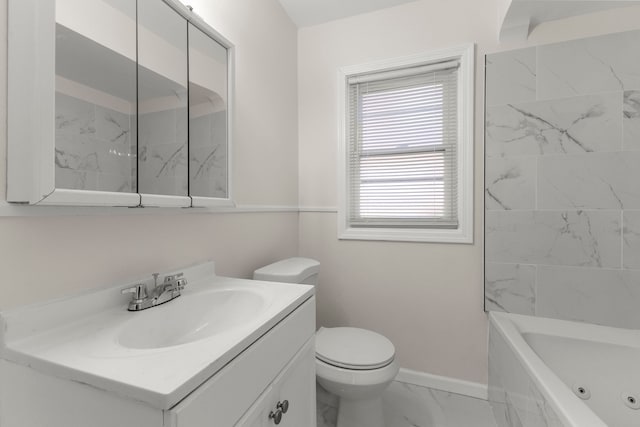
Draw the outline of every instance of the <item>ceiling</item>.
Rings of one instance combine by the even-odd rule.
[[[298,27],[302,27],[314,25],[338,19],[391,7],[417,0],[279,0],[282,5],[290,17]]]

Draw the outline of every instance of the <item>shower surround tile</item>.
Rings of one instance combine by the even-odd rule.
[[[535,208],[536,171],[537,157],[527,156],[529,157],[489,158],[486,163],[485,198],[485,206],[487,210],[531,210]]]
[[[623,216],[623,268],[640,270],[640,211],[624,211]]]
[[[631,307],[640,307],[640,295],[635,277],[640,268],[640,98],[640,31],[631,31],[488,55],[486,59],[485,186],[485,305],[487,309],[562,318],[634,328],[640,324]],[[512,82],[525,82],[528,89],[535,87],[535,98],[517,99],[523,93]],[[518,66],[529,65],[535,55],[534,82]],[[527,265],[536,275],[514,270],[514,265]],[[508,419],[507,404],[503,402],[502,419]],[[527,421],[521,413],[520,421],[527,426]]]
[[[640,150],[640,90],[624,92],[623,118],[624,140],[624,150]]]
[[[486,211],[485,216],[485,261],[490,262],[579,266],[607,267],[621,267],[621,217],[618,211],[581,211]]]
[[[519,104],[511,104],[486,108],[486,157],[580,153],[602,151],[620,151],[622,144],[622,92],[615,92]]]
[[[535,101],[536,97],[536,48],[528,48],[519,50],[497,53],[486,56],[486,103],[488,106],[531,101]]]
[[[539,161],[538,182],[538,208],[551,210],[566,209],[640,209],[640,152],[616,152],[612,153],[591,153],[583,155],[549,156],[541,157]]]
[[[227,160],[226,129],[226,110],[190,119],[190,148],[189,152],[190,158],[190,184],[191,194],[199,196],[226,198],[228,194]]]
[[[138,181],[140,193],[186,196],[188,192],[188,171],[186,113],[186,109],[178,108],[139,115]]]
[[[489,311],[499,311],[514,312],[524,314],[535,314],[535,301],[536,265],[487,263],[485,267],[485,291],[486,305],[485,309]]]
[[[537,99],[546,99],[579,95],[593,93],[634,89],[640,89],[640,51],[638,51],[638,42],[640,38],[640,31],[627,32],[583,39],[538,47],[537,74]]]
[[[131,116],[76,98],[56,92],[56,146],[55,151],[56,187],[72,189],[126,192],[136,191],[131,181],[132,171],[135,171],[135,157],[131,157]]]
[[[536,315],[544,317],[550,317],[568,320],[584,321],[609,326],[627,328],[640,328],[640,310],[638,310],[638,301],[640,301],[640,270],[604,269],[538,266],[538,284],[536,306]]]

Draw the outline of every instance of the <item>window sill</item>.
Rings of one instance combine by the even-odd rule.
[[[413,242],[432,243],[444,243],[467,244],[472,244],[473,240],[472,231],[461,227],[457,229],[402,229],[380,228],[362,228],[348,228],[341,230],[338,234],[339,240],[356,240],[379,241]]]

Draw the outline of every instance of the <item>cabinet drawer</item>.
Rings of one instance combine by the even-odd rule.
[[[288,362],[315,332],[315,299],[313,296],[278,324],[172,409],[165,412],[165,427],[229,427],[234,425],[237,421],[282,370]]]

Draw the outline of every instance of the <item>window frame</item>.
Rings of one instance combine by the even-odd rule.
[[[474,70],[475,48],[474,43],[460,46],[430,51],[426,53],[351,66],[342,67],[338,71],[338,124],[338,238],[346,240],[368,240],[472,244],[473,240],[473,223],[474,129]],[[349,145],[348,133],[349,123],[348,111],[349,93],[349,77],[360,74],[375,73],[438,63],[457,60],[460,64],[458,72],[457,121],[458,144],[457,142],[458,227],[449,229],[433,227],[350,227],[348,216],[349,197],[348,182],[348,167]]]

